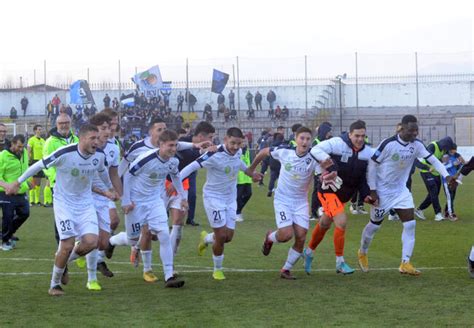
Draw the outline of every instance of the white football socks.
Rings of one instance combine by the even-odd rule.
[[[140,251],[143,263],[143,272],[147,272],[152,270],[152,250],[142,250]]]
[[[164,275],[165,275],[165,281],[166,281],[173,276],[173,254],[170,237],[168,230],[165,230],[158,232],[158,237],[160,244],[160,257],[162,262]]]
[[[98,253],[98,249],[94,249],[85,256],[86,258],[87,265],[88,279],[89,282],[95,280],[97,280],[97,269]]]
[[[173,253],[175,255],[177,254],[181,238],[182,238],[182,234],[183,226],[181,225],[173,225],[171,231],[170,236]]]
[[[206,245],[213,244],[214,242],[214,233],[211,233],[207,234],[204,240],[204,241]]]
[[[294,265],[298,260],[301,256],[301,253],[300,253],[293,249],[291,246],[288,252],[288,256],[286,261],[283,267],[284,270],[291,270]]]
[[[130,245],[129,239],[128,238],[126,232],[121,232],[113,236],[109,239],[109,243],[114,246],[123,246]]]
[[[375,234],[381,227],[381,225],[377,225],[369,221],[367,225],[365,227],[362,233],[361,240],[360,250],[363,254],[367,254],[370,245],[373,239]]]
[[[52,277],[50,285],[51,288],[54,288],[53,287],[61,284],[61,279],[63,274],[65,270],[65,268],[58,268],[55,264],[53,267]]]
[[[471,250],[471,252],[469,258],[471,261],[474,261],[474,245]]]
[[[220,270],[222,270],[222,266],[224,258],[224,254],[218,256],[214,255],[213,256],[214,268],[214,272]]]
[[[416,222],[415,220],[411,220],[403,223],[402,242],[402,262],[409,262],[411,257],[412,256],[415,243],[415,234]]]

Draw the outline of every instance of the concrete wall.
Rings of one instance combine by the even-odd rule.
[[[359,84],[359,107],[375,107],[379,108],[390,107],[416,106],[416,87],[414,83],[392,83],[388,84]],[[464,82],[427,82],[419,84],[419,98],[420,106],[472,106],[474,102],[474,82],[469,80]],[[247,103],[244,97],[249,90],[253,95],[258,90],[262,93],[264,110],[269,106],[265,99],[267,93],[270,89],[274,90],[277,96],[276,104],[281,106],[285,105],[289,108],[305,108],[305,86],[284,86],[266,87],[259,87],[240,88],[240,105],[243,110],[247,110]],[[29,100],[28,115],[40,115],[44,113],[45,97],[42,92],[0,92],[0,116],[8,116],[11,107],[15,106],[20,114],[20,100],[25,95]],[[317,102],[321,95],[325,95],[334,103],[338,99],[337,88],[332,89],[324,85],[308,86],[308,109],[315,106],[322,107]],[[208,101],[215,110],[217,106],[216,101],[217,95],[212,93],[206,88],[195,88],[190,91],[197,97],[198,102],[194,109],[201,112]],[[343,85],[342,100],[343,107],[356,107],[356,88],[354,84]],[[119,95],[117,90],[110,90],[106,91],[93,91],[94,98],[100,110],[103,106],[103,98],[107,92],[111,98]],[[180,91],[184,93],[184,89],[174,89],[171,98],[171,108],[176,109],[176,98]],[[69,103],[69,92],[59,92],[60,99]],[[50,92],[45,96],[48,101],[54,96],[55,92]],[[229,85],[224,92],[227,101],[227,96],[230,90]],[[322,91],[326,89],[333,90],[331,94]],[[124,90],[126,94],[134,90]],[[237,89],[233,91],[237,94]]]

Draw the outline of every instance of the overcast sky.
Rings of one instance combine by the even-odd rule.
[[[121,60],[123,79],[128,79],[136,67],[141,70],[160,63],[164,79],[183,79],[185,59],[189,58],[191,76],[202,78],[213,66],[231,72],[236,56],[240,58],[241,77],[304,76],[304,55],[308,55],[308,68],[311,76],[327,76],[344,72],[353,75],[356,50],[359,58],[359,74],[408,74],[414,70],[414,51],[419,52],[420,70],[437,72],[451,66],[453,72],[472,71],[474,3],[470,0],[432,1],[400,0],[396,1],[371,1],[367,0],[339,1],[288,1],[238,0],[158,1],[154,0],[112,1],[101,0],[61,1],[52,0],[34,1],[2,1],[2,17],[0,24],[3,45],[0,55],[0,83],[9,78],[16,80],[20,74],[29,83],[33,82],[33,69],[37,70],[37,82],[43,77],[43,60],[47,60],[49,81],[84,78],[89,66],[92,79],[116,79],[118,60]]]

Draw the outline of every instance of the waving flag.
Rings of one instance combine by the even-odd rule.
[[[144,93],[147,98],[152,97],[157,97],[159,93],[159,90],[163,87],[163,83],[160,70],[158,65],[156,65],[143,72],[136,74],[132,79],[133,81],[138,87]]]
[[[85,80],[78,80],[71,85],[70,90],[70,103],[78,105],[95,104],[94,100],[87,81]]]
[[[214,69],[213,72],[212,84],[211,91],[212,92],[219,94],[223,91],[229,79],[229,74],[222,72],[218,70]]]

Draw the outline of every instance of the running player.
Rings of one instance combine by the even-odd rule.
[[[213,153],[206,152],[200,157],[185,167],[181,172],[181,176],[184,178],[188,176],[193,172],[203,167],[207,168],[207,173],[206,182],[203,188],[203,200],[205,209],[209,223],[213,230],[213,233],[201,232],[201,238],[198,247],[198,253],[201,257],[209,244],[213,244],[213,253],[214,271],[212,276],[216,280],[224,280],[225,278],[222,268],[222,264],[224,259],[224,244],[231,241],[234,234],[236,218],[236,210],[237,176],[239,171],[244,171],[256,181],[260,181],[262,174],[251,172],[240,158],[244,136],[242,132],[239,128],[233,127],[227,130],[224,140],[224,144],[219,146],[217,152]]]
[[[335,226],[333,238],[336,258],[336,273],[351,274],[355,271],[345,262],[344,257],[345,234],[347,222],[347,215],[344,210],[346,202],[350,201],[353,194],[355,193],[363,186],[362,198],[368,195],[368,189],[366,179],[368,162],[373,154],[373,151],[365,145],[366,126],[364,121],[359,120],[354,122],[350,125],[349,132],[344,134],[340,137],[335,137],[320,143],[311,149],[311,153],[317,160],[322,161],[331,158],[335,165],[328,169],[329,171],[336,170],[338,175],[342,180],[341,188],[336,191],[319,185],[318,196],[325,211],[313,231],[311,239],[304,253],[306,273],[310,274],[313,257],[313,253],[322,240],[333,222]]]
[[[388,214],[390,209],[394,209],[399,216],[403,224],[402,241],[402,255],[399,273],[420,276],[420,271],[412,265],[411,260],[415,243],[415,234],[416,222],[414,218],[414,207],[413,196],[406,186],[406,182],[416,158],[425,158],[448,182],[452,179],[441,162],[428,151],[420,140],[416,139],[418,132],[417,118],[412,115],[405,115],[402,119],[400,132],[394,136],[386,139],[380,144],[369,162],[367,179],[371,194],[366,198],[372,205],[370,213],[370,220],[362,232],[361,245],[358,254],[359,266],[363,272],[369,272],[367,253],[371,242],[376,232],[380,229],[384,216]]]
[[[268,256],[274,243],[283,243],[291,240],[294,235],[295,239],[293,246],[289,250],[287,259],[283,267],[280,272],[280,277],[284,279],[297,279],[289,272],[302,255],[303,249],[308,228],[309,228],[309,207],[307,194],[318,162],[310,155],[312,132],[309,128],[303,127],[299,127],[295,132],[295,136],[294,141],[297,146],[283,145],[276,147],[268,147],[260,150],[249,168],[253,172],[260,162],[269,156],[281,163],[279,182],[275,192],[274,203],[275,216],[277,227],[276,231],[268,231],[266,235],[262,249],[263,255]]]
[[[84,256],[97,247],[98,235],[98,221],[92,198],[92,180],[97,172],[107,188],[112,191],[112,186],[108,174],[105,154],[97,149],[98,143],[98,130],[94,125],[86,124],[81,127],[79,134],[79,143],[66,146],[59,149],[36,163],[5,190],[9,194],[17,194],[20,184],[41,170],[56,167],[56,183],[54,189],[54,208],[55,220],[60,239],[59,247],[56,254],[49,294],[53,296],[60,296],[64,294],[61,284],[68,284],[68,276],[65,272],[66,264],[76,259],[80,256]],[[81,241],[74,246],[76,238]]]
[[[124,176],[124,193],[122,201],[122,207],[126,215],[125,220],[126,231],[129,239],[138,240],[142,225],[147,224],[150,233],[160,241],[160,253],[165,279],[165,287],[182,287],[184,282],[173,275],[173,253],[169,234],[168,219],[162,195],[165,191],[165,178],[169,174],[181,200],[181,209],[187,209],[187,201],[184,197],[184,192],[178,168],[179,161],[174,157],[177,145],[177,135],[174,131],[168,130],[160,134],[158,151],[154,149],[145,153],[134,161]],[[152,270],[151,250],[141,250],[144,268],[143,275],[146,282],[153,282],[157,280]]]

